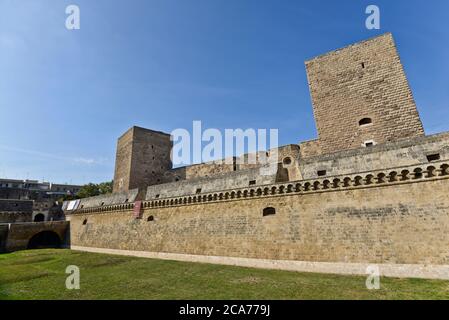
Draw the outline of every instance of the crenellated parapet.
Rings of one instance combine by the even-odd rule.
[[[258,197],[276,197],[306,194],[320,192],[335,192],[358,188],[372,188],[381,187],[387,185],[392,185],[408,183],[416,183],[427,180],[436,179],[445,179],[449,178],[449,162],[445,161],[437,162],[431,164],[427,163],[416,166],[401,167],[375,171],[358,173],[348,175],[330,176],[319,179],[302,180],[251,187],[219,191],[211,193],[204,193],[178,197],[172,197],[143,201],[141,206],[145,209],[160,208],[178,206],[186,206],[213,202],[236,201],[250,199]],[[87,214],[117,211],[129,211],[134,209],[134,203],[123,203],[119,204],[102,206],[87,208],[81,208],[67,213],[74,214]]]

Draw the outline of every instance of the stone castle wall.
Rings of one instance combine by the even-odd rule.
[[[32,221],[33,209],[33,200],[24,200],[4,199],[0,199],[0,223],[25,222]]]
[[[341,177],[333,180],[302,181],[296,184],[283,184],[225,193],[166,199],[145,202],[141,219],[135,219],[132,204],[82,210],[70,215],[72,245],[104,248],[204,255],[291,260],[333,262],[348,262],[449,264],[449,199],[446,194],[449,184],[449,164],[438,163],[433,166],[423,166],[406,168],[398,173],[376,172],[362,176]],[[264,209],[274,207],[276,214],[264,216]]]
[[[449,132],[428,136],[424,136],[400,140],[386,143],[367,148],[360,148],[352,150],[348,150],[330,154],[306,158],[299,161],[299,169],[304,179],[312,179],[317,177],[319,171],[325,171],[327,176],[367,172],[373,170],[379,170],[387,168],[391,169],[406,166],[417,165],[423,163],[430,163],[436,160],[449,160]]]

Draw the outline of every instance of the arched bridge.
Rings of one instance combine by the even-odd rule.
[[[0,224],[0,252],[10,252],[20,250],[42,248],[54,248],[69,247],[69,221],[49,221],[47,222],[13,223]]]

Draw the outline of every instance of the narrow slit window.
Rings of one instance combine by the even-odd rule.
[[[256,180],[251,180],[250,182],[249,180],[249,185],[255,185],[256,184]]]

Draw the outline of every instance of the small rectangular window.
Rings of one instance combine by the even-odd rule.
[[[200,194],[202,190],[203,189],[199,188],[196,190],[196,194]]]
[[[370,141],[365,141],[362,145],[362,146],[367,147],[371,147],[375,145],[375,142],[372,140],[368,140]]]
[[[251,180],[250,182],[249,180],[249,185],[255,185],[256,184],[256,180]]]
[[[160,194],[156,194],[155,198],[159,198],[160,196]]]
[[[428,162],[436,161],[440,160],[440,154],[430,154],[432,155],[427,155],[427,158]]]
[[[320,176],[324,176],[328,173],[327,172],[326,170],[319,170],[318,172],[317,170],[317,175]]]

